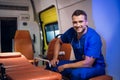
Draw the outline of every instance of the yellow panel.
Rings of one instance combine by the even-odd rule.
[[[43,36],[44,40],[44,45],[45,45],[44,49],[47,50],[48,48],[48,46],[46,40],[45,27],[46,24],[53,23],[58,21],[57,16],[56,9],[57,8],[54,7],[50,8],[46,10],[40,14],[40,18],[42,22],[43,35],[45,36]]]
[[[58,21],[57,20],[56,8],[54,7],[52,8],[51,8],[41,13],[41,17],[40,15],[42,21],[45,25],[51,23]]]

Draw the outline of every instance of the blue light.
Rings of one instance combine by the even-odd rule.
[[[114,78],[114,80],[120,80],[120,62],[119,64],[120,58],[119,59],[120,55],[120,47],[119,49],[120,43],[120,0],[92,0],[92,6],[93,18],[96,29],[96,31],[100,33],[101,36],[105,39],[106,43],[106,58],[107,68],[107,72],[108,74],[113,76]]]

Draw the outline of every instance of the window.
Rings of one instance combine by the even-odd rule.
[[[56,22],[57,23],[53,23],[45,25],[46,38],[47,42],[46,40],[47,44],[54,38],[56,37],[54,36],[57,36],[59,34],[58,23]]]

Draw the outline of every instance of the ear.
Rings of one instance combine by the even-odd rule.
[[[86,25],[88,25],[88,21],[86,21]]]

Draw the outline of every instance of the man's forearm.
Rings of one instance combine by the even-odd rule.
[[[58,58],[58,54],[60,50],[60,46],[61,46],[59,39],[58,39],[55,44],[54,49],[54,54],[53,59],[57,59]]]
[[[95,59],[91,57],[85,56],[85,60],[76,62],[75,63],[65,64],[64,67],[67,68],[72,68],[85,67],[92,67],[93,63],[94,63]]]
[[[82,61],[79,62],[69,64],[65,64],[64,67],[67,68],[72,68],[85,67],[92,67],[86,64]]]

